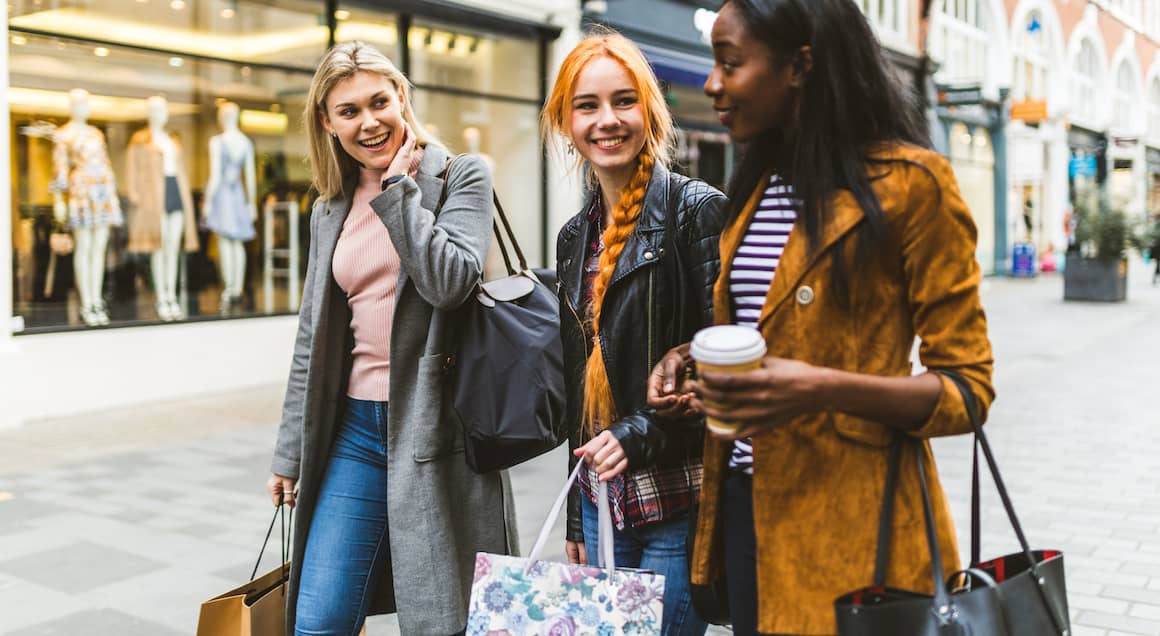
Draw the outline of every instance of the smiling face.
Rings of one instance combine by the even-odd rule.
[[[802,77],[791,64],[777,62],[769,45],[753,37],[746,25],[742,16],[731,4],[725,4],[712,28],[712,42],[715,64],[704,85],[704,92],[710,97],[721,121],[736,141],[747,141],[770,129],[787,127],[792,121]]]
[[[385,76],[375,72],[359,71],[336,84],[326,97],[322,122],[328,133],[336,134],[341,147],[356,161],[368,169],[385,170],[390,164],[403,142],[405,126],[402,114],[402,96],[391,81]]]
[[[588,63],[577,77],[571,102],[569,126],[570,139],[576,150],[598,173],[616,174],[631,171],[645,143],[645,118],[639,92],[629,73],[620,63],[609,57],[599,57]]]

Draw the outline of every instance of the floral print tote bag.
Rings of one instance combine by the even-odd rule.
[[[650,572],[615,568],[611,517],[605,484],[601,482],[598,489],[599,533],[599,567],[541,561],[539,557],[583,462],[579,462],[556,500],[529,556],[523,557],[477,553],[465,636],[577,636],[660,635],[663,606],[664,577]]]

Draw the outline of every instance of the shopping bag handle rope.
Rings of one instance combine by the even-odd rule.
[[[281,518],[282,522],[281,527],[281,542],[282,562],[283,566],[288,561],[290,556],[289,551],[287,527],[287,520],[284,511],[284,492],[279,496],[279,503],[275,510],[250,578],[250,582],[255,579],[273,529],[276,522]],[[293,507],[291,507],[290,514],[290,524],[292,528],[293,511]]]
[[[598,541],[600,561],[600,567],[603,567],[611,578],[615,570],[615,554],[612,536],[611,516],[607,494],[607,483],[598,482]],[[552,506],[528,557],[528,568],[538,561],[570,492],[585,462],[579,461],[575,466],[561,491]]]

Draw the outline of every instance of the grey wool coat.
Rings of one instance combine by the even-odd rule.
[[[461,425],[451,409],[444,407],[444,361],[449,351],[450,313],[468,297],[481,273],[492,234],[492,177],[479,157],[463,156],[451,166],[447,198],[437,218],[434,213],[443,185],[446,150],[428,144],[415,178],[406,177],[370,203],[388,230],[402,263],[394,314],[390,347],[391,365],[387,435],[387,488],[390,566],[370,606],[370,614],[397,612],[401,632],[418,635],[448,635],[464,629],[476,551],[516,555],[518,547],[511,487],[506,471],[477,475],[465,465]],[[311,246],[296,341],[272,467],[274,474],[297,478],[299,491],[295,519],[286,629],[292,635],[301,564],[318,491],[340,420],[351,361],[350,313],[346,296],[332,276],[332,259],[355,186],[351,182],[342,197],[316,202],[311,215]]]

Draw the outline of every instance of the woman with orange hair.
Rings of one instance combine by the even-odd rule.
[[[685,546],[689,510],[700,484],[703,430],[700,418],[662,417],[645,405],[646,384],[651,368],[671,346],[688,340],[696,329],[712,321],[712,290],[718,271],[718,236],[723,223],[724,195],[703,182],[672,173],[667,169],[672,121],[655,76],[639,49],[623,36],[610,32],[587,36],[566,56],[543,114],[544,134],[564,142],[568,155],[582,159],[589,195],[584,209],[566,223],[558,236],[557,260],[573,463],[582,457],[588,465],[570,501],[566,548],[571,562],[587,563],[586,554],[596,554],[596,480],[607,481],[612,502],[616,564],[654,570],[666,577],[663,629],[665,635],[704,634],[706,627],[690,606]],[[682,412],[682,405],[674,404],[665,413]]]

